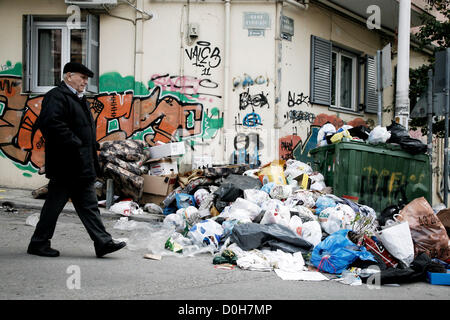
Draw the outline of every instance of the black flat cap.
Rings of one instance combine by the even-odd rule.
[[[63,73],[70,72],[78,72],[82,74],[86,75],[89,77],[93,77],[94,75],[94,73],[89,69],[87,67],[80,63],[74,62],[70,62],[66,64],[63,69]]]

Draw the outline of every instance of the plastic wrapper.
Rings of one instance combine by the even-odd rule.
[[[284,173],[284,167],[285,161],[283,160],[276,160],[264,166],[259,170],[258,175],[259,179],[263,185],[268,183],[271,182],[275,182],[276,184],[285,185],[287,184],[286,179]]]
[[[39,222],[40,216],[38,213],[36,213],[29,215],[26,219],[25,224],[28,225],[35,227],[36,227],[37,223]]]
[[[146,222],[131,220],[130,221],[128,217],[122,217],[118,220],[117,220],[113,227],[115,229],[125,231],[131,231],[139,229],[145,229],[150,230],[150,224]]]

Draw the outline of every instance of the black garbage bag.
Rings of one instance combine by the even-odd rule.
[[[391,137],[387,141],[387,143],[396,143],[400,145],[402,149],[409,153],[414,155],[419,154],[426,153],[428,148],[426,144],[422,143],[420,140],[410,137],[410,136],[405,127],[398,123],[392,121],[391,125],[385,128],[391,133]]]
[[[264,247],[270,247],[274,249],[279,249],[291,253],[299,251],[303,253],[311,251],[313,249],[313,245],[309,242],[301,238],[289,228],[279,224],[270,224],[248,223],[235,225],[231,237],[231,241],[237,244],[242,249],[247,251]]]
[[[248,176],[231,174],[224,180],[219,187],[214,193],[217,197],[217,201],[229,202],[233,202],[239,197],[244,197],[244,190],[249,189],[261,189],[262,185],[261,180]]]
[[[379,273],[374,276],[378,276],[381,285],[386,284],[393,284],[410,283],[417,282],[426,281],[427,272],[445,272],[445,267],[434,261],[425,253],[419,253],[409,267],[405,268],[388,268],[379,272]],[[368,275],[366,276],[360,276],[362,281],[362,282],[366,283],[369,277]]]
[[[348,131],[352,137],[356,137],[361,139],[365,141],[368,139],[370,132],[370,130],[366,127],[362,125],[360,126],[359,126],[348,129]]]
[[[408,137],[403,137],[399,143],[403,150],[404,150],[409,153],[414,155],[418,154],[422,154],[426,153],[428,149],[427,145],[423,143],[419,140],[414,138]]]

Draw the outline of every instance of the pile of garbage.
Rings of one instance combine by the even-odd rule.
[[[349,125],[345,125],[338,129],[333,124],[329,123],[324,124],[319,130],[318,135],[318,146],[322,146],[340,142],[343,141],[352,141],[365,142],[376,145],[379,144],[397,144],[405,151],[411,154],[422,154],[427,152],[427,145],[422,142],[418,139],[411,137],[405,127],[393,120],[390,126],[384,127],[379,125],[371,130],[364,126],[363,125],[355,127]]]
[[[168,195],[160,205],[148,203],[146,211],[162,214],[164,218],[161,223],[149,223],[133,221],[124,216],[115,225],[116,229],[132,231],[128,243],[129,250],[142,250],[149,256],[160,258],[165,255],[187,257],[202,253],[211,253],[212,263],[217,266],[257,271],[274,271],[281,279],[317,281],[334,280],[351,285],[366,283],[376,276],[380,284],[402,283],[426,280],[428,274],[446,274],[450,261],[449,238],[447,231],[450,209],[443,209],[437,214],[424,197],[415,199],[403,207],[391,206],[380,213],[375,212],[372,208],[332,194],[332,190],[325,185],[324,177],[307,164],[292,159],[273,161],[257,169],[251,169],[244,165],[205,168],[179,175],[179,186]]]

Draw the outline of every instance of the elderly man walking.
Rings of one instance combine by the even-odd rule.
[[[80,219],[94,243],[96,256],[100,257],[123,248],[126,244],[122,242],[115,242],[102,223],[94,184],[97,176],[100,172],[97,154],[98,146],[96,139],[96,128],[84,93],[89,77],[93,77],[93,72],[81,63],[69,62],[63,68],[64,80],[45,95],[42,104],[42,109],[36,124],[41,131],[45,141],[45,174],[49,180],[47,197],[41,212],[39,221],[29,244],[27,252],[34,255],[50,257],[59,257],[59,251],[51,248],[51,242],[59,215],[70,198]]]

